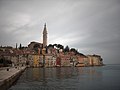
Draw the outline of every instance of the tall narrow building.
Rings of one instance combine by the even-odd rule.
[[[47,46],[47,31],[46,24],[45,22],[43,33],[43,48]]]

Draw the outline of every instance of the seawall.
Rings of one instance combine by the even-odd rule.
[[[11,85],[12,87],[12,85],[21,75],[24,71],[26,67],[21,67],[17,68],[9,68],[8,72],[7,69],[3,70],[0,71],[0,90],[7,90]]]

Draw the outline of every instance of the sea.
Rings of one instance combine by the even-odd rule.
[[[8,89],[9,90],[120,90],[120,65],[106,65],[104,66],[85,67],[63,67],[45,68],[28,68],[22,73],[21,77],[17,80],[15,84]]]

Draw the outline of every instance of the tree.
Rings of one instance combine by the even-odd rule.
[[[60,49],[64,49],[64,45],[63,47],[61,44]]]
[[[68,45],[67,45],[64,50],[64,52],[69,52],[70,51]]]
[[[48,53],[48,47],[46,47],[46,51],[44,52]]]
[[[16,44],[16,50],[17,48],[17,42]]]
[[[74,48],[71,48],[70,51],[74,52],[78,51]]]
[[[49,48],[50,47],[54,48],[54,45],[50,44],[47,46]]]
[[[22,44],[20,43],[19,49],[22,49]]]
[[[58,44],[58,48],[60,49],[64,49],[64,46],[60,44]]]
[[[56,46],[59,48],[62,46],[59,44]]]
[[[56,46],[57,48],[58,45],[57,44],[53,44],[54,48]]]

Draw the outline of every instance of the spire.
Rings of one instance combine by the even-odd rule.
[[[46,27],[46,23],[45,22],[44,27]]]
[[[46,24],[45,22],[44,27],[43,34],[47,34],[47,31]]]
[[[43,37],[43,47],[46,47],[47,45],[47,32],[46,23],[44,24]]]

